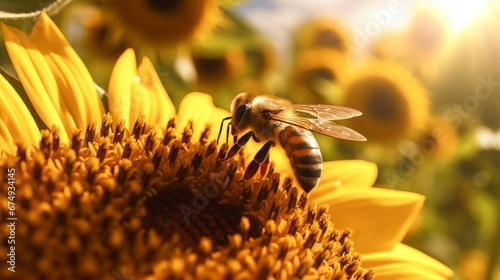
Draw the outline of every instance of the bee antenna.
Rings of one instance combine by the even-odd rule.
[[[225,121],[229,120],[229,121],[231,120],[232,116],[228,116],[228,117],[222,119],[218,135],[217,139],[217,143],[218,145],[219,141],[222,131]],[[226,134],[226,143],[228,142],[229,126],[228,124]],[[230,124],[232,122],[229,122],[229,123]]]

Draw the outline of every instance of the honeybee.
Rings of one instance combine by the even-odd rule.
[[[237,95],[231,103],[231,116],[223,119],[219,133],[218,141],[225,121],[229,120],[235,144],[228,151],[226,159],[232,158],[251,138],[257,142],[265,142],[246,169],[244,175],[245,180],[252,178],[260,168],[261,177],[265,175],[269,161],[269,149],[279,143],[284,150],[293,169],[295,177],[303,190],[308,193],[319,183],[321,177],[323,160],[318,143],[311,132],[342,139],[356,141],[366,141],[365,137],[352,129],[335,124],[333,120],[347,119],[361,115],[359,111],[346,107],[320,104],[316,105],[294,104],[285,99],[273,96],[265,95],[256,96],[245,92]],[[298,112],[309,114],[312,118],[299,116]],[[244,131],[248,132],[240,136]]]

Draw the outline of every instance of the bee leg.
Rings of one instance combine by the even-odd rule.
[[[241,148],[243,146],[248,142],[250,138],[252,138],[257,142],[259,142],[258,138],[256,137],[254,132],[250,131],[239,138],[231,148],[228,153],[225,159],[223,160],[227,160],[231,158],[236,155]]]
[[[263,178],[268,170],[270,160],[269,162],[269,153],[268,153],[264,162],[261,164],[260,169],[260,178]]]
[[[227,117],[222,119],[218,135],[217,139],[217,143],[218,145],[221,134],[223,130],[224,124],[228,119],[229,121],[229,122],[227,126],[226,133],[226,143],[228,143],[229,129],[229,128],[231,124],[231,116]]]
[[[244,179],[247,180],[253,177],[257,172],[261,166],[261,164],[265,166],[261,167],[265,169],[264,174],[267,169],[269,158],[268,160],[269,151],[272,146],[275,146],[275,142],[272,140],[267,141],[257,153],[252,161],[248,166],[246,170],[244,175]],[[261,168],[261,173],[263,172]]]

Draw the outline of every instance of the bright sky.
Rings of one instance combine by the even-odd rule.
[[[393,30],[402,30],[409,23],[416,8],[420,5],[434,5],[436,9],[441,10],[447,18],[453,32],[457,32],[488,8],[488,3],[492,0],[247,0],[242,2],[236,10],[249,20],[251,24],[274,42],[280,53],[286,54],[289,46],[290,33],[294,30],[304,21],[314,15],[332,15],[345,22],[354,34],[361,32],[378,18],[381,32]]]

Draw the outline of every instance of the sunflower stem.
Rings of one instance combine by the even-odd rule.
[[[12,12],[5,10],[0,10],[0,21],[13,24],[21,22],[22,23],[31,22],[35,22],[38,17],[42,12],[46,12],[50,16],[57,14],[61,10],[67,5],[74,0],[53,0],[51,3],[44,7],[40,5],[40,9],[30,12],[23,13],[17,12]],[[39,3],[43,3],[40,0]]]

